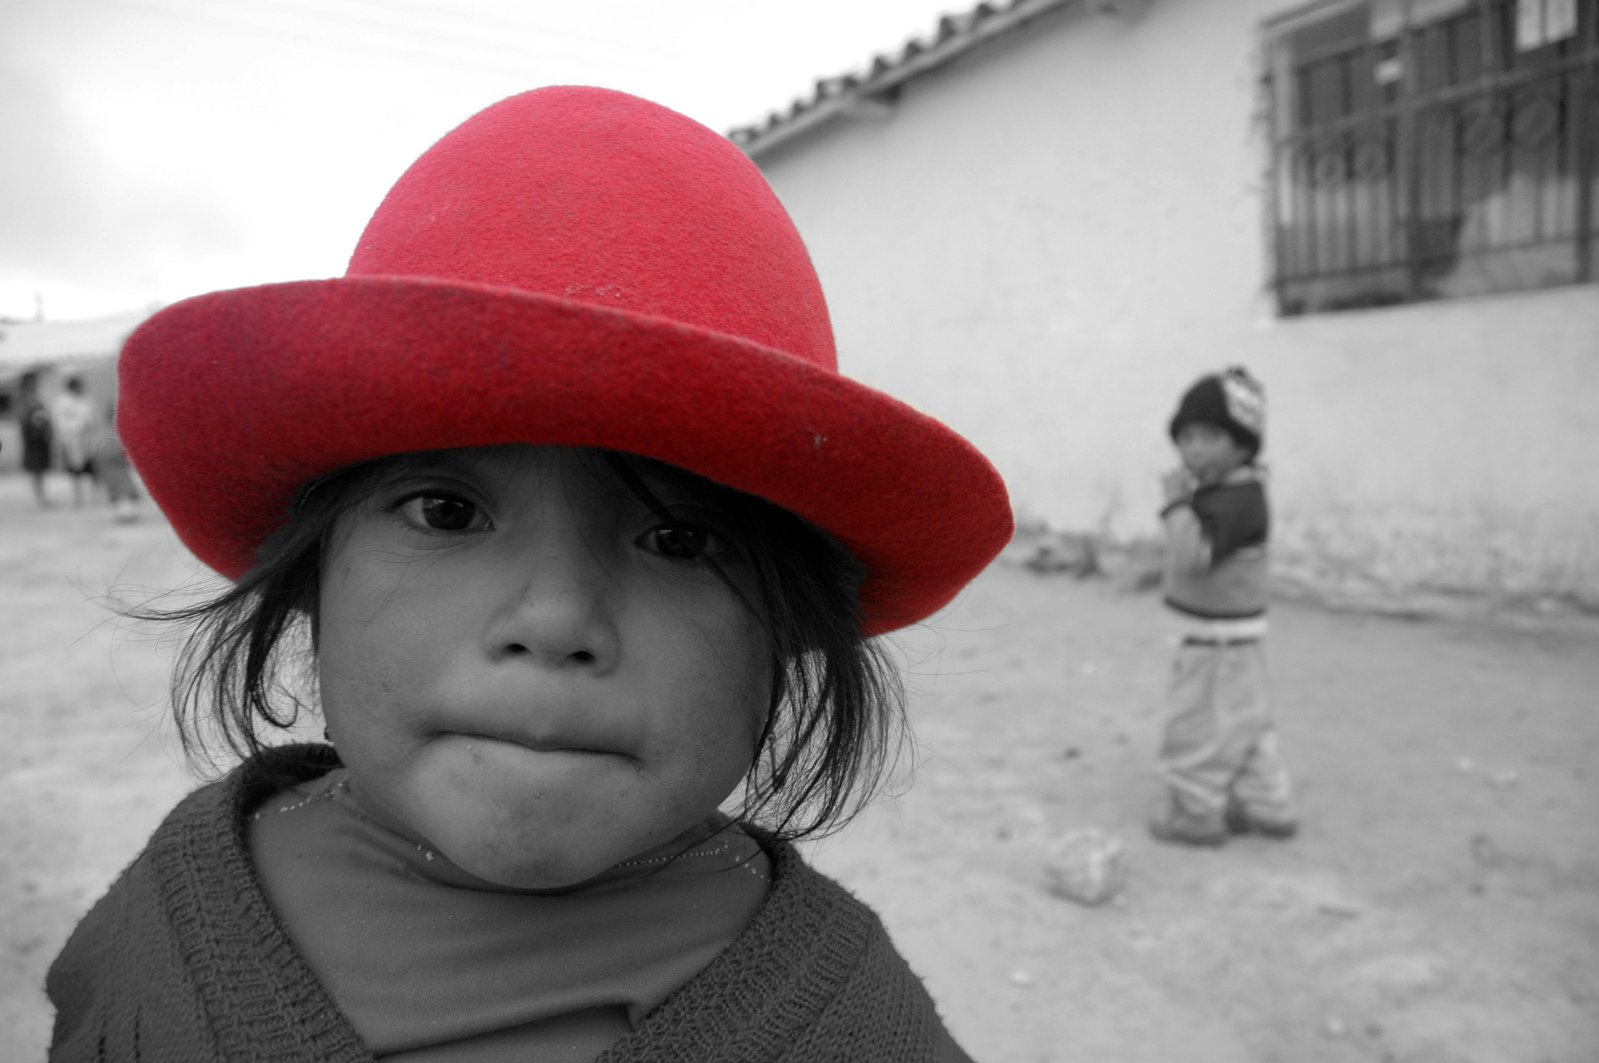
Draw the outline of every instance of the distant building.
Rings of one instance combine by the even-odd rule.
[[[1265,454],[1275,479],[1277,552],[1283,572],[1351,592],[1461,592],[1599,599],[1599,69],[1599,3],[1582,0],[1019,0],[978,5],[856,73],[823,79],[789,108],[728,134],[757,161],[794,215],[824,278],[846,370],[950,421],[995,458],[1024,518],[1128,540],[1155,533],[1156,474],[1173,460],[1163,431],[1179,392],[1200,372],[1243,362],[1265,381],[1272,405]]]

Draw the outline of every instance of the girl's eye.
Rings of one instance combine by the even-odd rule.
[[[686,524],[663,524],[650,528],[639,540],[640,545],[652,552],[671,559],[697,561],[707,559],[717,559],[725,553],[725,546],[715,534],[703,528]]]
[[[479,530],[488,523],[477,505],[458,497],[440,494],[420,494],[404,500],[397,508],[402,517],[417,527],[431,531],[448,532],[461,532]]]

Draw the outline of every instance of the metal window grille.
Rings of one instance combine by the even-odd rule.
[[[1295,314],[1583,283],[1595,279],[1594,249],[1599,227],[1599,0],[1339,0],[1317,4],[1266,25],[1266,83],[1272,146],[1270,212],[1273,238],[1273,283],[1280,313]]]

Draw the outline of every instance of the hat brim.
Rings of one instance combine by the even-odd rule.
[[[738,338],[660,318],[513,289],[412,277],[353,276],[215,292],[173,305],[152,317],[129,338],[120,357],[119,430],[146,487],[196,557],[230,579],[244,574],[304,483],[340,468],[376,457],[434,449],[520,443],[606,448],[660,460],[783,506],[833,535],[868,569],[860,606],[867,635],[920,621],[944,605],[1004,547],[1014,527],[1003,481],[984,457],[951,429],[879,391],[795,357]]]

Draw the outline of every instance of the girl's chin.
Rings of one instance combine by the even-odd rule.
[[[482,887],[523,892],[564,892],[580,886],[605,872],[606,865],[592,866],[580,865],[567,861],[551,864],[509,864],[490,859],[481,861],[469,858],[464,861],[456,861],[458,867],[474,881],[470,884]]]
[[[451,844],[439,846],[439,852],[466,878],[462,885],[522,891],[545,892],[569,890],[609,876],[621,868],[652,866],[705,842],[721,825],[714,815],[664,837],[641,835],[631,845],[597,844],[599,834],[593,829],[525,837],[518,843],[497,834],[492,838],[474,838],[464,831],[451,832]]]
[[[477,844],[457,836],[448,844],[439,846],[439,852],[464,878],[455,884],[471,887],[540,892],[569,890],[601,876],[623,858],[610,852],[588,849],[576,840],[542,839],[510,850],[500,838],[493,845]]]

